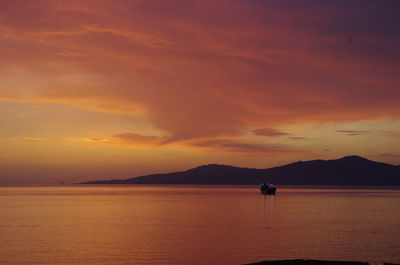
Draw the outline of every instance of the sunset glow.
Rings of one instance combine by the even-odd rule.
[[[249,167],[264,168],[305,159],[331,159],[353,154],[388,163],[400,165],[400,33],[399,2],[392,1],[304,1],[300,6],[297,1],[219,0],[185,1],[121,0],[1,0],[0,5],[0,167],[0,184],[77,182],[92,179],[126,178],[146,174],[181,170],[202,164],[215,163]]]

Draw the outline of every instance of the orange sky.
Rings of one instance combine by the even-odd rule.
[[[45,183],[72,182],[84,180],[133,177],[142,174],[185,169],[205,163],[218,163],[263,168],[295,161],[319,158],[328,159],[352,154],[400,165],[400,33],[399,3],[395,1],[318,1],[204,0],[200,1],[150,0],[2,0],[0,7],[0,183]]]

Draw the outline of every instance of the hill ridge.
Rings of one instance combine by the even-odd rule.
[[[288,164],[265,169],[260,169],[217,164],[210,164],[202,165],[186,170],[167,173],[153,174],[124,179],[101,180],[84,182],[79,184],[206,184],[237,185],[258,184],[265,181],[271,182],[276,184],[297,185],[363,185],[367,186],[380,185],[400,185],[400,167],[385,163],[373,161],[359,156],[354,155],[342,157],[338,159],[324,160],[320,159],[304,161],[300,161]]]

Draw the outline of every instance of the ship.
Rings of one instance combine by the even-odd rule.
[[[272,184],[268,183],[264,183],[266,182],[262,183],[259,187],[261,192],[261,194],[268,195],[275,195],[276,191],[276,186]]]

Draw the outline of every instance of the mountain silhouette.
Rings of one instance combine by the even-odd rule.
[[[400,166],[396,166],[384,163],[372,161],[359,156],[348,156],[334,160],[321,160],[301,161],[282,166],[265,169],[260,169],[246,168],[214,164],[204,165],[184,171],[162,174],[155,174],[120,180],[118,179],[99,181],[91,181],[80,184],[204,184],[211,185],[215,184],[226,185],[252,185],[259,184],[263,182],[269,182],[280,185],[354,185],[371,186],[380,185],[385,186],[400,185]]]

